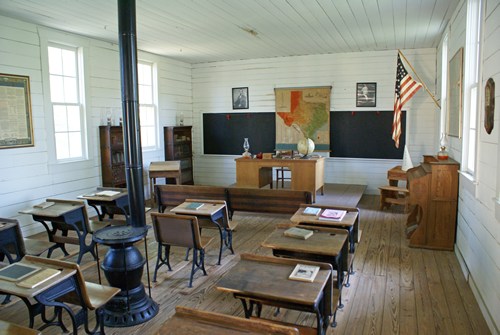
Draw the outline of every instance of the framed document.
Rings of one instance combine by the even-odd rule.
[[[30,90],[29,77],[16,75],[0,74],[0,149],[20,147],[34,146],[32,119],[30,95]]]

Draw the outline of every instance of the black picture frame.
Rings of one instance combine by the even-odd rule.
[[[248,87],[238,87],[236,88],[232,88],[232,102],[233,110],[236,109],[248,109],[249,107],[249,100]]]
[[[373,82],[364,82],[356,84],[356,107],[376,107],[376,101],[377,83]]]

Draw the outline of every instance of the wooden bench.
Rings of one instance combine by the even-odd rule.
[[[235,211],[262,212],[291,214],[295,213],[302,203],[312,204],[312,196],[311,192],[305,191],[265,189],[212,186],[184,185],[169,185],[155,185],[155,194],[158,204],[158,211],[163,212],[166,207],[177,206],[189,198],[201,199],[224,200],[227,202],[230,219]]]

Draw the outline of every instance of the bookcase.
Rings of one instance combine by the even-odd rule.
[[[192,126],[164,126],[164,133],[165,159],[167,161],[177,160],[180,161],[181,175],[181,184],[194,184],[193,175],[192,152]]]
[[[102,183],[104,187],[126,187],[125,164],[124,155],[123,131],[121,126],[99,126],[101,161]]]

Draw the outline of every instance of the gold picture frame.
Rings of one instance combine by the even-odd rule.
[[[462,89],[463,77],[463,48],[460,48],[449,62],[448,73],[448,89],[447,96],[448,100],[447,117],[447,135],[450,136],[461,138],[463,99]]]
[[[30,92],[30,82],[28,76],[5,74],[0,74],[0,149],[34,146]]]

